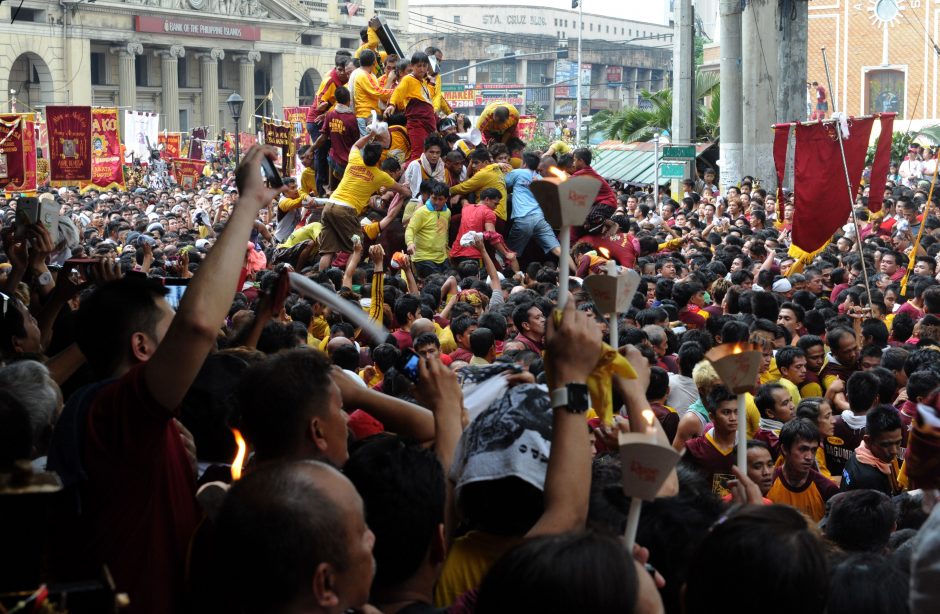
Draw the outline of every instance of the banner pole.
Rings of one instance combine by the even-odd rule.
[[[856,244],[860,258],[864,281],[870,308],[872,305],[872,300],[869,277],[862,247],[862,239],[858,222],[855,212],[855,207],[851,184],[847,167],[847,163],[845,154],[841,120],[835,123],[836,134],[839,145],[841,157],[847,188],[848,199],[850,207],[850,215],[855,229],[856,237]],[[829,68],[825,46],[821,50],[827,81],[833,108],[833,113],[835,113],[835,102],[832,95],[831,81]]]

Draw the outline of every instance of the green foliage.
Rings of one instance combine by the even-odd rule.
[[[645,89],[640,92],[640,97],[646,104],[642,107],[629,107],[616,111],[603,111],[594,116],[591,127],[604,131],[608,139],[621,140],[627,142],[652,140],[654,133],[670,132],[672,121],[672,90],[668,88],[657,92],[651,92]],[[712,141],[717,139],[719,134],[720,98],[718,73],[695,73],[696,139],[696,141]],[[709,103],[705,104],[707,98]]]
[[[922,135],[927,137],[935,142],[940,143],[940,126],[932,126],[917,132],[911,132],[897,131],[892,134],[891,157],[890,163],[898,164],[902,161],[908,152],[910,145],[917,136]],[[877,143],[870,145],[866,155],[866,165],[873,164]]]

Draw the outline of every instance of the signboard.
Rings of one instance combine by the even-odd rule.
[[[159,33],[166,33],[185,36],[217,38],[250,41],[258,41],[261,37],[261,27],[238,24],[234,24],[187,19],[188,18],[145,16],[137,15],[135,19],[135,28],[136,32]]]
[[[559,84],[555,89],[555,98],[573,98],[576,94],[577,64],[569,60],[559,59],[555,63],[555,82]]]
[[[449,85],[442,85],[442,95],[452,109],[465,108],[471,108],[475,106],[476,98],[476,93],[475,88],[471,85]]]
[[[477,84],[475,102],[476,106],[484,106],[494,102],[502,102],[518,106],[524,105],[524,94],[525,88],[524,84]]]
[[[623,75],[623,66],[607,66],[606,72],[607,82],[610,87],[616,87],[622,83]]]
[[[663,147],[663,158],[670,159],[693,159],[696,157],[695,152],[695,145],[683,145],[681,146],[671,145]]]
[[[584,86],[591,86],[592,65],[589,63],[582,63],[580,72],[582,88],[582,92],[584,95]]]
[[[659,176],[663,179],[683,179],[686,175],[686,162],[661,162],[659,169]]]

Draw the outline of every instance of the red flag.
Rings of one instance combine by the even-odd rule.
[[[868,207],[871,212],[877,212],[881,210],[884,197],[884,190],[889,169],[892,145],[893,124],[896,114],[892,113],[880,114],[881,130],[871,172]]]
[[[92,110],[90,106],[58,106],[48,105],[46,109],[47,126],[49,135],[49,150],[50,179],[53,185],[77,185],[81,181],[90,181],[92,174],[92,143]]]
[[[94,108],[92,112],[92,180],[81,184],[81,192],[86,192],[90,190],[105,191],[115,188],[119,190],[125,190],[125,181],[123,171],[123,163],[124,159],[119,134],[118,108]]]
[[[850,215],[865,163],[868,142],[874,118],[855,119],[849,118],[849,137],[843,140],[851,197],[851,202],[842,161],[835,122],[804,124],[796,124],[795,163],[795,206],[792,235],[793,247],[810,254],[814,253],[826,245],[835,231],[843,225]]]

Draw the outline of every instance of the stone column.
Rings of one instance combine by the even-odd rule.
[[[124,115],[123,111],[136,111],[136,56],[143,53],[143,45],[138,42],[128,42],[110,49],[111,53],[117,55],[119,60],[119,92],[118,103],[121,108],[118,114],[122,128],[123,128]]]
[[[218,79],[218,61],[224,60],[225,54],[224,50],[220,48],[214,48],[197,56],[200,60],[202,99],[202,125],[207,126],[211,138],[220,132],[222,126],[218,125],[219,120]]]
[[[253,133],[255,124],[254,119],[254,112],[256,105],[255,101],[254,82],[255,62],[260,61],[261,56],[259,51],[250,51],[245,54],[234,57],[239,64],[239,92],[245,101],[242,113],[242,118],[239,123],[246,132]]]
[[[185,57],[185,48],[180,45],[171,45],[169,49],[155,51],[155,55],[161,59],[162,108],[164,119],[163,129],[172,132],[179,132],[179,98],[178,75],[178,58]]]

